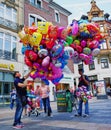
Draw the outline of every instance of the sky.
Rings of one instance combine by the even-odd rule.
[[[91,3],[90,5],[91,0],[52,0],[63,7],[72,13],[73,14],[69,16],[68,21],[69,19],[69,25],[73,19],[79,20],[82,15],[87,15],[87,12],[89,12],[91,8]],[[106,13],[110,14],[110,17],[109,17],[111,20],[111,0],[94,0],[96,1],[96,5],[102,10],[104,10],[104,14]]]

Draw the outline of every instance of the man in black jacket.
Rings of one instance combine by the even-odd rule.
[[[23,127],[23,125],[21,121],[21,117],[23,110],[23,109],[26,104],[26,97],[27,93],[26,88],[27,84],[24,83],[25,79],[27,79],[29,77],[30,73],[30,72],[25,76],[23,78],[19,78],[21,77],[21,74],[19,72],[15,72],[13,76],[14,76],[14,83],[16,90],[16,108],[15,115],[14,119],[13,128],[19,129]]]

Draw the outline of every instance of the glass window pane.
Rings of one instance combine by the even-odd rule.
[[[6,7],[6,19],[11,20],[12,20],[12,8],[8,7]]]
[[[33,4],[35,4],[35,0],[31,0],[29,1]]]
[[[2,95],[2,82],[0,82],[0,95]]]
[[[12,43],[12,59],[16,59],[16,43]]]
[[[5,95],[9,95],[10,93],[10,84],[8,83],[4,83],[3,90],[3,94]]]
[[[4,80],[10,82],[8,81],[13,82],[14,78],[13,80],[13,75],[10,73],[4,73]]]
[[[32,23],[35,23],[35,17],[31,16],[30,17],[29,22],[30,20],[30,25],[31,27]]]
[[[17,23],[17,15],[15,14],[13,14],[13,22]]]
[[[17,38],[13,36],[13,41],[16,41],[17,43]]]
[[[0,50],[3,50],[3,40],[4,39],[0,38]]]
[[[37,7],[40,8],[41,8],[41,1],[39,0],[37,0]]]
[[[0,33],[0,37],[3,37],[3,33],[1,31]]]
[[[11,52],[11,42],[9,40],[5,40],[4,49],[5,50]]]
[[[4,9],[0,8],[0,17],[4,17]]]
[[[0,80],[3,80],[3,74],[4,73],[0,72]]]
[[[5,35],[5,41],[4,46],[4,50],[11,52],[11,36],[9,35]]]

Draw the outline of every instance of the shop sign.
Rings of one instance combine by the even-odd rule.
[[[14,64],[4,64],[0,63],[0,68],[12,70],[10,71],[13,71],[15,67]]]

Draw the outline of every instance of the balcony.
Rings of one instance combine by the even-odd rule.
[[[3,28],[7,28],[15,32],[18,32],[19,28],[19,25],[18,24],[11,21],[3,18],[1,16],[0,19],[0,26],[5,27]]]
[[[17,54],[15,55],[13,55],[15,54],[5,50],[4,51],[0,49],[0,59],[9,60],[13,60],[17,61]]]

